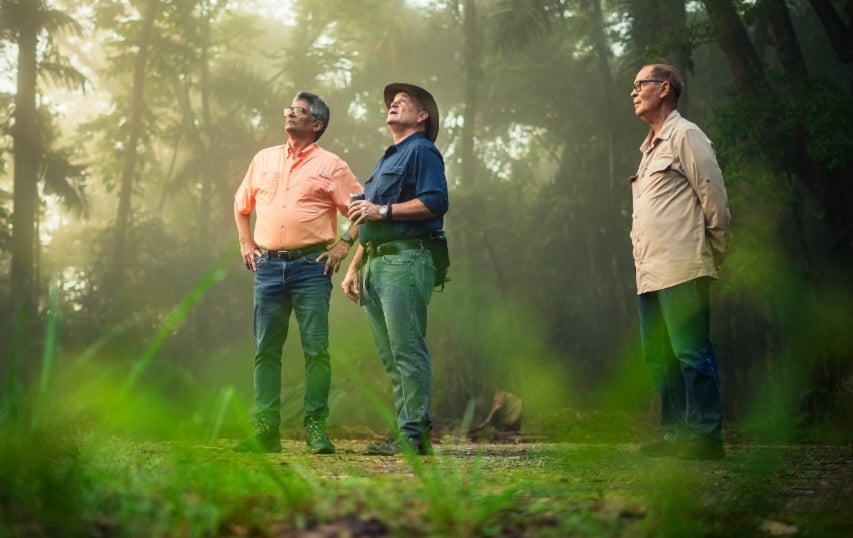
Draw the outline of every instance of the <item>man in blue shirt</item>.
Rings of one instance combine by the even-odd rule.
[[[426,343],[427,308],[432,294],[436,270],[428,243],[430,234],[442,229],[444,216],[448,208],[448,193],[443,158],[434,144],[439,128],[438,108],[432,95],[421,87],[404,83],[391,83],[384,88],[384,100],[388,109],[386,121],[394,143],[385,151],[365,185],[365,199],[351,202],[349,206],[349,217],[359,224],[359,245],[341,285],[347,298],[363,305],[380,357],[392,383],[398,433],[368,447],[367,454],[392,455],[400,452],[403,443],[420,455],[431,455],[430,431],[431,359]]]

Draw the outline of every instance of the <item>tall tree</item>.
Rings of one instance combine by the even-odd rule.
[[[824,140],[817,136],[814,124],[823,121],[807,103],[819,97],[804,81],[807,71],[786,3],[781,0],[767,0],[758,4],[759,14],[767,18],[773,35],[777,56],[789,86],[786,91],[796,90],[789,96],[780,96],[776,92],[732,0],[703,0],[721,47],[727,58],[738,88],[751,109],[761,115],[754,120],[766,128],[762,134],[763,146],[769,161],[781,164],[783,172],[788,173],[815,195],[825,210],[834,235],[837,252],[848,261],[853,260],[853,213],[849,209],[853,203],[853,184],[848,179],[853,176],[853,159],[849,154],[828,162],[823,158],[820,146],[828,143],[845,146],[842,141]],[[848,89],[847,94],[839,94],[838,99],[849,104],[853,96]],[[844,47],[836,47],[839,61],[845,62]],[[778,118],[790,115],[794,116],[780,126]],[[829,16],[824,13],[820,18],[824,20]],[[849,110],[849,105],[839,109]]]
[[[826,32],[839,60],[845,63],[849,63],[853,62],[853,1],[846,0],[845,5],[847,23],[838,13],[830,0],[810,0],[810,3],[814,9]]]
[[[11,0],[2,3],[3,14],[16,30],[18,50],[17,86],[15,101],[13,136],[14,142],[14,200],[11,280],[15,318],[26,325],[35,319],[36,309],[33,268],[35,259],[37,196],[37,175],[40,146],[37,134],[36,86],[38,37],[40,22],[47,8],[43,2],[30,0]]]
[[[160,0],[148,0],[143,4],[141,26],[141,30],[139,34],[130,100],[128,104],[128,128],[127,137],[124,143],[124,155],[119,187],[119,197],[114,229],[110,273],[111,284],[115,286],[121,281],[125,268],[128,231],[131,219],[133,188],[136,171],[137,148],[143,127],[144,93],[148,57],[154,38],[154,25],[160,5]]]
[[[766,87],[766,74],[759,56],[750,40],[748,32],[740,19],[734,4],[731,0],[703,0],[720,47],[727,59],[736,83],[742,94],[753,100],[758,98]]]
[[[602,12],[601,0],[586,0],[582,3],[584,8],[589,13],[591,38],[594,48],[605,103],[612,102],[614,96],[613,79],[610,63],[611,49],[605,30],[605,23]],[[607,149],[609,196],[609,202],[612,210],[615,206],[615,151],[615,125],[612,107],[608,106],[604,112],[604,125],[607,144]]]
[[[478,25],[477,5],[475,0],[465,0],[462,15],[463,19],[462,24],[464,49],[463,54],[464,82],[464,121],[461,136],[461,143],[462,179],[463,183],[472,186],[476,184],[478,165],[474,149],[477,117],[480,106],[481,96],[480,82],[482,78],[481,40]]]
[[[47,180],[47,187],[71,202],[77,193],[66,181],[69,176],[80,175],[80,168],[71,165],[63,153],[50,150],[48,121],[40,121],[37,99],[39,93],[37,83],[39,76],[47,77],[70,87],[82,85],[84,81],[82,75],[70,66],[56,49],[53,34],[65,29],[76,31],[80,28],[66,13],[50,8],[43,0],[5,0],[0,3],[0,26],[2,33],[17,45],[18,54],[12,131],[14,168],[13,182],[12,257],[10,274],[14,315],[21,327],[24,336],[16,341],[26,341],[27,326],[35,320],[37,313],[37,277],[36,264],[38,248],[39,180]]]

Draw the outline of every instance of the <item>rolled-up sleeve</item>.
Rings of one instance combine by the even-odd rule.
[[[731,218],[723,177],[711,141],[698,129],[688,129],[680,139],[677,150],[682,160],[685,175],[697,194],[704,216],[706,232],[718,264],[722,262],[727,252],[728,247]]]
[[[413,164],[416,168],[413,173],[417,178],[416,196],[429,210],[437,216],[443,216],[449,209],[448,191],[444,165],[442,157],[435,147],[420,147]]]
[[[253,190],[255,163],[254,157],[245,175],[235,194],[234,201],[234,206],[235,210],[244,215],[251,213],[255,206],[255,199]]]
[[[333,201],[342,215],[348,218],[348,206],[351,194],[364,192],[364,188],[358,181],[348,165],[344,162],[340,161],[339,165],[332,174],[334,180],[332,193]]]

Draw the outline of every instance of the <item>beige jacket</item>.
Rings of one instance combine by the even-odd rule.
[[[650,132],[640,148],[642,158],[636,175],[631,178],[633,205],[631,237],[636,270],[637,294],[657,291],[704,276],[717,278],[719,269],[727,250],[731,217],[724,182],[711,142],[698,126],[683,118],[677,110],[673,110],[663,124],[658,135],[652,141]]]

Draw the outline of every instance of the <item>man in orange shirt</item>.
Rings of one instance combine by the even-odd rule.
[[[234,450],[242,452],[279,452],[281,448],[279,431],[281,396],[281,356],[291,312],[296,314],[305,361],[304,423],[308,448],[313,454],[330,454],[336,451],[326,432],[331,371],[328,349],[328,315],[333,273],[338,271],[357,235],[357,225],[337,239],[337,212],[346,216],[350,194],[364,191],[346,162],[316,144],[328,126],[330,114],[328,106],[318,95],[302,91],[295,96],[290,106],[284,109],[286,144],[263,149],[255,155],[235,195],[234,213],[242,257],[246,268],[254,273],[254,330],[256,345],[254,360],[254,399],[256,411],[252,436],[236,445]],[[250,222],[253,209],[257,215],[253,233]]]

